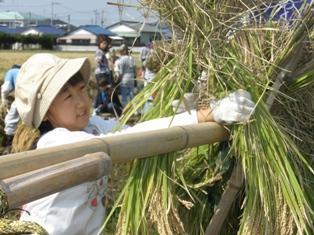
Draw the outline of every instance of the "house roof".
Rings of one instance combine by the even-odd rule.
[[[121,25],[124,25],[137,31],[137,32],[141,31],[142,32],[149,32],[154,33],[162,31],[157,23],[145,23],[143,26],[143,22],[131,21],[120,21],[108,26],[107,29],[113,28],[113,27]]]
[[[83,29],[91,33],[96,35],[103,34],[107,36],[115,36],[117,35],[109,30],[97,25],[83,25],[79,27],[74,31],[81,29]]]
[[[15,29],[9,28],[5,26],[0,25],[0,32],[3,33],[10,34],[14,34],[15,32],[14,33]]]
[[[34,26],[30,27],[23,31],[24,32],[30,29],[33,29],[43,34],[56,36],[60,36],[64,35],[64,31],[54,26],[48,25],[37,25],[39,26]]]
[[[31,13],[20,12],[14,11],[3,11],[1,12],[0,13],[0,20],[19,20],[24,20],[28,19],[33,20],[44,20],[48,18],[46,17]]]
[[[4,12],[0,12],[0,19],[3,20],[23,20],[24,18],[19,12],[13,11],[2,11]]]
[[[12,28],[5,26],[0,25],[0,32],[10,34],[17,34],[22,32],[26,30],[28,28],[22,27]]]

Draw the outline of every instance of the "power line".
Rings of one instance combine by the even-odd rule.
[[[89,14],[90,16],[91,12],[92,11],[80,11],[74,10],[74,9],[67,6],[61,3],[59,3],[58,6],[65,9],[70,11],[71,13],[84,14]]]

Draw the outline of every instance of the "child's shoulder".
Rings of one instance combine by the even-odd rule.
[[[56,128],[42,136],[39,140],[37,144],[37,148],[42,148],[55,146],[67,144],[71,143],[90,139],[94,137],[94,136],[83,131],[71,131],[67,129],[63,128]]]

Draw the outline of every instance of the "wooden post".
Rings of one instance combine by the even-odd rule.
[[[237,196],[239,191],[242,187],[243,181],[243,175],[242,171],[241,162],[237,162],[237,164],[234,168],[230,178],[228,182],[227,188],[222,195],[222,196],[212,218],[209,223],[205,232],[205,235],[219,235],[221,231],[223,225],[231,207],[235,200]]]
[[[98,152],[74,159],[50,166],[2,180],[0,183],[2,187],[5,191],[8,198],[9,208],[16,208],[26,203],[77,185],[84,182],[96,180],[109,173],[112,165],[110,157],[106,154],[101,152]]]
[[[114,163],[119,162],[124,162],[139,158],[148,157],[157,154],[161,154],[180,150],[205,144],[226,140],[230,137],[227,130],[217,123],[202,123],[197,124],[144,132],[128,134],[124,134],[99,138],[95,138],[85,141],[59,146],[0,156],[0,179],[4,179],[48,166],[80,157],[87,154],[98,152],[104,152],[108,154]]]

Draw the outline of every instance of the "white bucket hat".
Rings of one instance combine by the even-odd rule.
[[[16,84],[15,95],[15,100],[18,112],[23,122],[30,127],[38,128],[45,116],[51,104],[56,96],[69,79],[78,72],[80,72],[83,78],[87,83],[90,77],[90,73],[91,69],[90,64],[87,58],[66,59],[62,59],[54,55],[42,53],[43,54],[36,54],[30,57],[22,66],[18,75]]]

